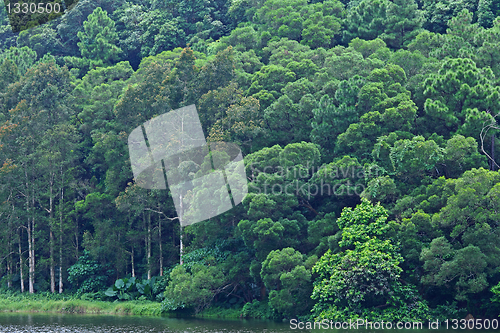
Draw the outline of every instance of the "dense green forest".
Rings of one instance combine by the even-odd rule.
[[[162,303],[164,311],[197,313],[209,307],[241,309],[241,316],[267,318],[406,320],[461,318],[470,312],[475,318],[494,318],[500,315],[500,171],[500,123],[500,0],[265,0],[81,0],[65,14],[39,26],[35,17],[18,33],[14,33],[4,7],[0,11],[0,271],[2,292],[57,293],[110,301],[140,298]],[[241,204],[217,217],[181,229],[169,190],[147,190],[135,185],[126,140],[131,131],[153,117],[195,103],[207,141],[235,142],[243,151],[250,191]]]

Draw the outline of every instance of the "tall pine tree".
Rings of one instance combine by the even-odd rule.
[[[115,23],[112,19],[108,17],[107,12],[98,7],[88,17],[87,21],[84,22],[84,31],[79,31],[77,35],[80,40],[78,44],[82,57],[89,59],[92,67],[111,65],[113,62],[117,61],[122,51],[116,44],[118,40],[118,35],[115,28]]]

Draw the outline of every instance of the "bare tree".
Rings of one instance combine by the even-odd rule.
[[[491,150],[490,154],[487,153],[484,148],[484,142],[489,130],[500,130],[500,126],[497,123],[495,119],[497,117],[500,115],[500,113],[496,114],[498,115],[493,116],[493,118],[489,124],[484,123],[480,135],[481,145],[481,149],[483,153],[487,156],[490,162],[491,167],[491,170],[495,170],[495,165],[500,170],[500,166],[495,162],[494,155],[494,134],[491,135]]]

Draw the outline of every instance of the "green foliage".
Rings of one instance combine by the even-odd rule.
[[[112,298],[115,297],[119,300],[125,301],[130,300],[137,298],[144,297],[150,300],[154,300],[156,295],[154,293],[155,286],[157,277],[153,277],[150,279],[143,279],[141,280],[134,277],[130,277],[116,280],[112,287],[110,287],[105,291],[105,295]]]
[[[496,0],[341,1],[269,0],[96,1],[79,0],[60,19],[14,34],[11,28],[38,24],[33,20],[10,23],[3,6],[0,11],[0,189],[2,282],[8,290],[57,291],[57,281],[80,299],[66,301],[63,295],[8,296],[0,308],[74,312],[94,302],[105,313],[159,313],[162,301],[164,311],[195,313],[212,306],[211,315],[230,310],[232,317],[243,305],[242,316],[268,319],[305,318],[312,308],[313,318],[341,320],[360,318],[376,321],[424,321],[429,318],[494,317],[499,315],[500,233],[498,228],[500,193],[497,159],[500,154],[498,131],[500,51],[500,2]],[[130,131],[160,114],[195,103],[207,141],[235,142],[242,149],[249,187],[242,204],[217,217],[180,229],[169,191],[142,189],[133,180],[126,139]],[[181,172],[195,173],[210,166],[208,158],[202,164],[184,163]],[[214,195],[202,205],[217,205],[221,188],[208,188]],[[103,305],[98,300],[135,299],[139,300]],[[183,264],[179,266],[179,237],[182,232]],[[228,160],[228,155],[214,153],[213,157]],[[167,276],[154,278],[162,270]]]
[[[364,0],[355,7],[350,10],[346,19],[346,29],[343,33],[343,42],[346,43],[357,37],[366,40],[372,40],[383,34],[386,28],[385,24],[387,17],[386,12],[390,2],[385,0],[380,0],[372,1]]]
[[[418,8],[417,1],[413,0],[409,1],[405,0],[394,0],[387,8],[386,14],[387,18],[385,24],[386,27],[384,33],[381,37],[389,46],[399,49],[400,48],[407,45],[414,37],[420,33],[422,25],[424,21],[423,13]]]
[[[255,299],[253,302],[246,303],[241,311],[241,316],[245,318],[264,319],[262,320],[271,319],[276,319],[279,317],[274,310],[269,306],[268,302],[260,301]]]
[[[28,69],[34,64],[37,58],[37,53],[33,50],[26,46],[20,48],[16,47],[11,47],[10,49],[6,50],[2,53],[2,58],[11,60],[17,67],[20,75],[24,75]]]
[[[398,196],[398,191],[395,184],[393,179],[388,176],[382,176],[373,179],[369,181],[365,190],[361,193],[361,197],[369,200],[372,202],[377,202],[388,203],[392,202],[396,200]]]
[[[261,277],[266,287],[269,291],[269,305],[279,313],[289,317],[302,314],[310,308],[310,303],[309,296],[312,290],[311,278],[311,274],[309,270],[305,268],[301,253],[291,248],[285,248],[282,250],[271,251],[262,264]]]
[[[406,139],[396,141],[391,149],[390,158],[394,169],[397,175],[398,176],[410,181],[410,179],[421,178],[429,173],[433,173],[437,163],[443,160],[443,149],[438,146],[433,140],[425,140],[422,136],[417,136],[410,140]]]
[[[406,318],[428,318],[428,309],[426,303],[422,301],[413,286],[404,286],[398,281],[402,270],[399,265],[403,260],[396,247],[387,237],[391,226],[386,222],[387,211],[379,205],[374,206],[364,199],[355,209],[344,209],[341,216],[337,221],[342,233],[342,240],[339,244],[343,251],[336,253],[329,250],[319,260],[313,268],[313,272],[318,274],[311,297],[318,300],[313,309],[313,315],[315,319],[330,318],[336,320],[342,320],[365,317],[372,318],[387,318],[391,320]],[[386,309],[382,312],[378,311],[382,307]]]
[[[10,60],[11,59],[6,58],[0,65],[0,89],[3,90],[10,84],[15,82],[19,80],[20,76],[18,72],[18,69],[15,63]]]
[[[312,110],[314,116],[311,125],[312,129],[311,134],[311,140],[320,145],[323,151],[322,155],[328,162],[332,157],[337,136],[342,133],[348,128],[350,124],[354,123],[359,120],[359,114],[355,107],[359,90],[363,82],[361,78],[355,76],[347,80],[341,81],[335,93],[335,99],[340,105],[336,106],[333,101],[328,95],[324,95],[317,104],[316,108]]]
[[[425,111],[429,120],[431,120],[426,126],[429,132],[433,131],[441,135],[457,130],[464,123],[468,108],[476,107],[481,110],[487,110],[497,108],[498,98],[499,93],[498,88],[491,84],[494,79],[494,75],[489,68],[479,69],[473,61],[467,58],[463,59],[458,59],[451,59],[444,61],[441,68],[438,73],[431,75],[425,82],[425,88],[424,95],[428,98],[425,102]]]
[[[170,282],[165,291],[165,299],[162,303],[162,311],[172,311],[187,308],[194,308],[197,313],[208,306],[216,294],[220,293],[225,283],[225,278],[222,272],[215,267],[209,267],[197,264],[192,266],[190,273],[181,265],[175,267],[170,274]]]
[[[98,7],[94,11],[87,19],[84,23],[84,31],[81,31],[77,34],[80,41],[78,45],[82,57],[89,60],[92,67],[103,66],[109,65],[117,60],[122,51],[119,47],[116,46],[118,38],[115,28],[115,24],[113,20],[109,18],[107,12]]]
[[[337,0],[329,0],[322,3],[307,4],[306,0],[291,0],[285,1],[267,0],[260,9],[258,9],[255,15],[256,22],[263,24],[268,31],[276,31],[279,37],[284,37],[292,40],[296,40],[312,47],[332,47],[335,43],[335,36],[339,34],[340,30],[340,15],[343,9],[342,3]]]
[[[493,22],[498,15],[500,9],[500,5],[498,1],[490,0],[479,0],[477,8],[477,17],[478,23],[482,26],[486,28],[490,28],[493,24]]]
[[[473,0],[457,1],[444,3],[440,1],[436,0],[422,0],[422,7],[426,20],[424,27],[426,29],[433,32],[444,33],[446,30],[447,24],[449,20],[463,10],[466,9],[472,12],[475,8],[478,2]]]
[[[455,298],[459,300],[467,299],[467,294],[472,294],[477,293],[483,290],[487,287],[486,274],[483,270],[487,267],[486,256],[481,252],[479,248],[472,245],[469,245],[457,251],[452,251],[450,246],[444,238],[436,238],[431,242],[431,246],[429,250],[425,249],[422,250],[421,259],[424,263],[424,269],[432,274],[421,277],[424,284],[433,284],[441,286],[448,282],[455,280],[454,282],[457,292]],[[451,260],[445,260],[450,257]]]
[[[106,286],[108,278],[109,271],[95,260],[92,260],[89,252],[85,250],[76,263],[68,268],[68,281],[73,284],[78,288],[77,293],[80,294],[100,291],[102,289]]]

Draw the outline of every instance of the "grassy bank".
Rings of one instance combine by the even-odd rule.
[[[115,302],[104,301],[99,299],[95,299],[96,294],[86,294],[79,296],[72,294],[53,294],[46,292],[41,292],[33,294],[4,291],[0,291],[0,312],[27,312],[50,313],[77,314],[127,315],[158,316],[181,317],[189,317],[231,319],[249,318],[256,319],[273,319],[272,314],[267,302],[260,302],[256,301],[249,303],[242,307],[232,308],[226,308],[215,305],[206,309],[196,315],[193,310],[179,311],[172,313],[161,312],[162,304],[158,302],[154,302],[146,300],[139,300]]]
[[[161,316],[161,304],[157,302],[143,301],[110,302],[95,300],[84,300],[65,296],[45,295],[13,294],[0,294],[0,312],[30,312],[53,313],[84,314],[132,315]]]

